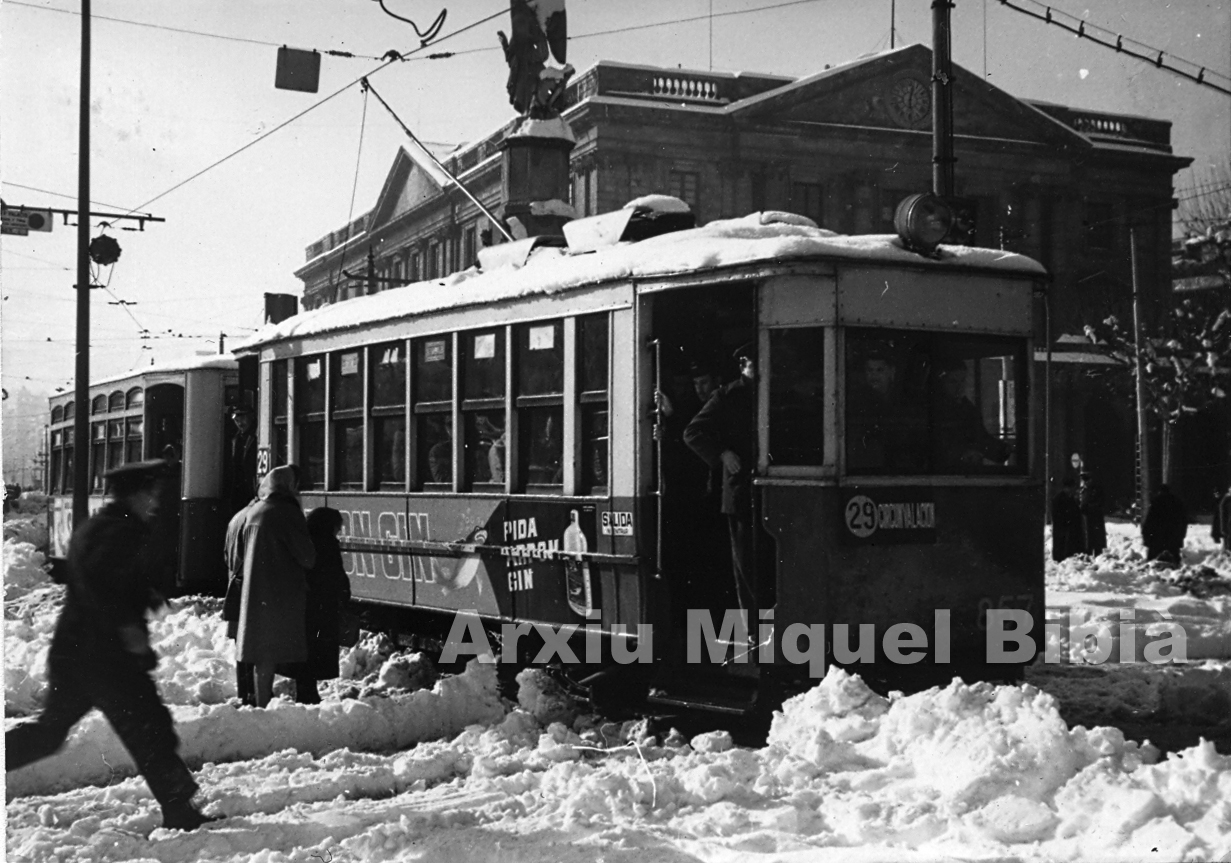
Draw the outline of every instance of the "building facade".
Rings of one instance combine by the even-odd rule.
[[[644,194],[667,193],[688,201],[701,223],[760,210],[785,210],[809,216],[822,226],[843,233],[892,233],[895,205],[908,194],[930,190],[932,169],[931,110],[931,51],[914,45],[859,59],[798,80],[781,76],[695,72],[601,61],[569,84],[564,115],[577,141],[570,155],[570,202],[579,217],[608,211]],[[955,187],[971,244],[1009,249],[1040,259],[1052,275],[1048,306],[1054,345],[1051,473],[1062,473],[1072,452],[1079,452],[1117,501],[1133,497],[1133,408],[1097,383],[1105,368],[1089,362],[1074,339],[1087,324],[1111,315],[1131,316],[1132,246],[1137,250],[1137,279],[1153,319],[1169,305],[1173,175],[1192,161],[1171,153],[1169,122],[1020,99],[954,66]],[[307,262],[295,274],[303,281],[305,309],[414,281],[437,279],[473,265],[481,245],[500,239],[487,217],[424,156],[401,149],[372,210],[307,247]],[[453,153],[444,164],[497,219],[503,211],[501,142],[513,127],[512,120],[496,132]]]

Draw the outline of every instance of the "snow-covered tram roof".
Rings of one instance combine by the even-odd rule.
[[[205,369],[217,369],[225,371],[238,369],[238,362],[233,356],[222,354],[193,357],[171,361],[129,371],[90,382],[90,389],[109,388],[124,382],[133,383],[145,378],[176,374]],[[74,400],[74,393],[70,391],[50,397],[49,401],[51,405]]]
[[[914,268],[998,271],[1007,276],[1041,277],[1047,273],[1041,264],[1028,257],[1011,252],[961,246],[941,246],[936,257],[928,258],[906,250],[895,235],[841,235],[814,226],[780,221],[780,214],[754,213],[741,218],[715,221],[699,228],[673,232],[632,243],[623,243],[580,255],[553,246],[536,249],[523,265],[508,265],[487,272],[472,268],[439,280],[415,284],[316,308],[264,327],[232,349],[238,353],[254,351],[267,344],[425,314],[533,296],[545,296],[622,280],[663,278],[760,264],[777,265],[824,260],[880,266],[904,266]]]

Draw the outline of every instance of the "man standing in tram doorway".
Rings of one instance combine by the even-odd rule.
[[[684,430],[684,441],[710,468],[710,488],[721,488],[721,511],[728,521],[736,596],[741,608],[749,608],[753,600],[751,482],[752,470],[755,464],[756,426],[756,343],[748,341],[735,352],[741,375],[714,393]]]
[[[230,442],[227,469],[230,514],[234,514],[250,503],[257,493],[257,444],[255,432],[255,413],[251,407],[243,403],[232,408],[232,419],[236,427],[236,432]]]
[[[14,770],[51,755],[62,746],[73,726],[93,707],[102,711],[129,753],[162,809],[164,828],[190,830],[214,819],[203,815],[191,801],[199,787],[177,751],[179,743],[170,713],[161,700],[151,674],[159,659],[150,646],[145,613],[163,601],[151,585],[156,563],[150,528],[157,509],[159,483],[166,469],[164,461],[130,463],[105,474],[113,498],[73,533],[67,556],[67,593],[48,654],[47,697],[40,716],[15,726],[5,734],[6,771]]]

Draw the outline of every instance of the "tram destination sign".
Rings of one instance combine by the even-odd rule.
[[[839,534],[841,542],[846,545],[874,545],[936,542],[936,507],[931,487],[879,487],[848,488],[842,489],[841,523]]]

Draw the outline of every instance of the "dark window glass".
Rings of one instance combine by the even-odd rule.
[[[361,419],[335,421],[333,441],[334,447],[335,483],[339,487],[361,487],[363,482],[363,423]]]
[[[344,351],[333,354],[332,359],[333,378],[331,392],[332,408],[336,411],[363,408],[363,351],[357,349],[352,351]]]
[[[462,336],[464,363],[463,399],[501,398],[505,394],[504,329],[466,333]]]
[[[272,456],[273,466],[280,466],[288,463],[287,452],[288,452],[289,440],[288,428],[285,422],[275,426],[274,432],[275,440],[275,447]]]
[[[277,360],[272,363],[272,387],[273,417],[286,417],[288,397],[287,360]]]
[[[124,463],[124,420],[113,420],[108,423],[107,464],[108,469],[117,467]]]
[[[1023,473],[1028,467],[1025,428],[1027,366],[1023,339],[916,333],[904,331],[850,329],[846,335],[846,456],[848,472],[879,474],[960,474]]]
[[[608,386],[608,315],[604,313],[578,318],[578,347],[580,355],[580,375],[579,390],[583,392],[596,391],[606,391]]]
[[[325,409],[325,378],[323,356],[299,358],[296,362],[296,390],[297,412],[301,414],[322,413]]]
[[[120,391],[116,391],[110,394],[108,404],[110,411],[119,411],[124,409],[124,393]]]
[[[372,405],[378,407],[401,406],[405,404],[406,365],[404,344],[399,342],[375,347],[373,351]]]
[[[64,469],[63,488],[66,493],[74,492],[75,480],[74,449],[70,444],[63,449],[64,457]]]
[[[52,423],[59,423],[63,421],[64,417],[64,408],[61,406],[57,406],[52,409],[52,414],[51,419]]]
[[[466,229],[463,236],[463,255],[462,268],[468,268],[476,264],[476,230],[473,226]]]
[[[92,400],[91,411],[92,414],[104,413],[107,409],[107,397],[104,395],[98,395]],[[53,412],[53,422],[56,421]]]
[[[143,435],[143,421],[139,418],[130,418],[127,423],[126,462],[142,461]]]
[[[563,394],[564,367],[563,324],[559,321],[539,324],[519,325],[515,330],[517,345],[517,395]]]
[[[563,406],[543,406],[519,409],[520,458],[526,486],[562,485],[562,469],[563,439],[562,434]]]
[[[582,427],[583,431],[581,477],[583,491],[588,492],[606,488],[608,484],[607,473],[609,447],[608,410],[605,404],[582,404]]]
[[[62,490],[62,477],[61,473],[62,465],[62,442],[53,438],[53,448],[51,455],[48,478],[49,491],[56,494]]]
[[[299,427],[299,443],[300,489],[324,489],[325,425],[323,421],[303,422]]]
[[[126,396],[126,407],[133,408],[143,405],[144,401],[144,390],[138,386],[129,390]]]
[[[425,484],[453,484],[452,423],[451,414],[446,412],[419,415],[415,418],[417,443],[417,471],[420,481]]]
[[[93,424],[91,431],[91,491],[100,492],[104,489],[103,474],[106,469],[106,423],[101,422]]]
[[[415,341],[415,362],[414,396],[416,402],[439,402],[452,400],[452,339],[448,335]]]
[[[465,478],[467,485],[491,483],[495,484],[504,483],[505,447],[504,422],[505,415],[503,410],[468,411],[465,416]]]
[[[373,433],[375,481],[379,484],[384,483],[396,483],[400,484],[405,482],[405,417],[401,415],[373,417]]]
[[[769,454],[773,465],[820,465],[823,461],[823,328],[778,329],[770,331],[769,404]]]
[[[75,416],[75,403],[71,402],[64,407],[64,421],[72,420]]]

